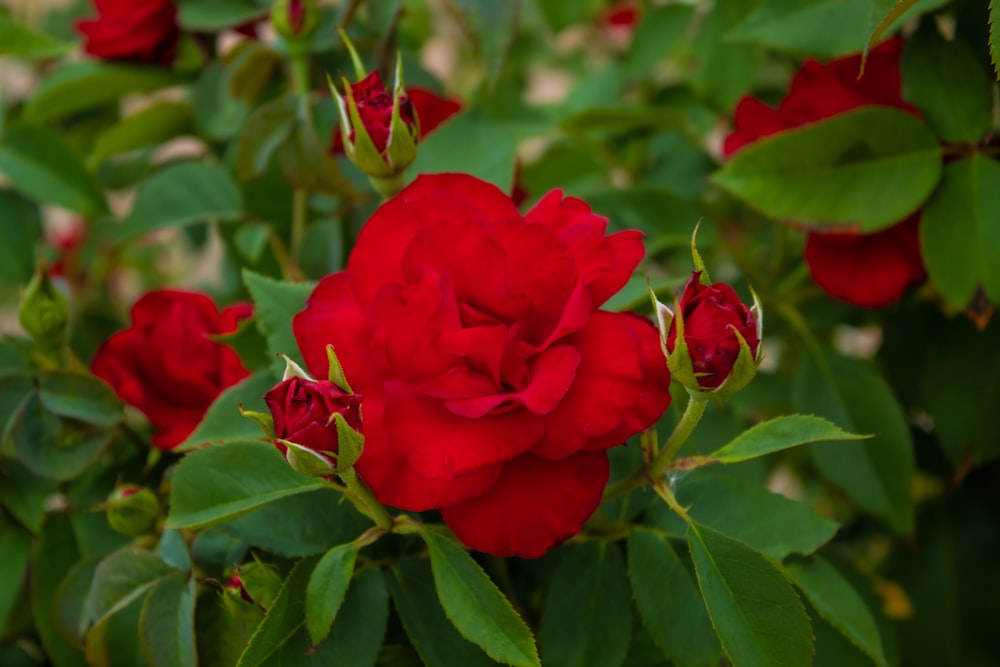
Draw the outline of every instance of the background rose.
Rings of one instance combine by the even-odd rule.
[[[338,437],[335,423],[330,419],[334,413],[342,414],[349,425],[356,430],[361,430],[360,411],[361,396],[346,393],[331,381],[311,381],[296,377],[292,377],[275,386],[265,394],[264,400],[274,420],[275,433],[277,437],[318,452],[338,453]]]
[[[683,319],[684,337],[694,372],[701,375],[696,379],[703,389],[715,389],[729,377],[740,351],[740,344],[735,332],[739,332],[750,348],[751,357],[756,357],[760,343],[756,318],[729,285],[722,283],[703,285],[699,279],[702,272],[695,272],[688,281],[679,302],[680,315]],[[665,344],[669,352],[673,353],[676,343],[676,317],[670,327]]]
[[[725,138],[723,152],[728,156],[759,139],[861,107],[871,105],[891,106],[919,116],[918,110],[902,99],[899,62],[903,39],[893,38],[882,43],[869,52],[863,77],[858,79],[862,56],[856,55],[836,59],[824,65],[809,58],[793,79],[787,95],[775,109],[752,96],[741,99],[734,113],[734,131]],[[826,233],[810,232],[806,240],[805,258],[814,281],[833,297],[861,307],[875,308],[887,305],[900,299],[909,285],[922,281],[926,275],[918,238],[919,212],[903,221],[880,232],[863,235],[847,231]]]
[[[467,546],[499,555],[537,556],[577,532],[599,503],[608,475],[607,450],[654,423],[669,404],[669,378],[653,325],[640,317],[596,309],[624,285],[644,253],[640,233],[631,231],[605,236],[606,220],[593,214],[585,203],[553,191],[523,218],[508,197],[493,186],[466,175],[423,176],[375,212],[361,232],[345,271],[324,278],[294,321],[294,332],[309,368],[316,375],[327,374],[326,344],[333,344],[354,389],[364,395],[366,446],[357,468],[381,502],[409,510],[440,509],[444,520]]]
[[[235,352],[226,346],[211,340],[210,336],[234,331],[240,318],[249,317],[251,310],[248,304],[233,305],[220,312],[210,298],[204,294],[172,290],[156,290],[143,295],[131,308],[131,327],[114,334],[100,346],[91,364],[94,374],[104,379],[124,401],[140,409],[157,430],[152,443],[162,449],[170,449],[183,441],[200,422],[206,410],[222,391],[248,375]]]
[[[171,0],[92,0],[99,17],[77,22],[77,29],[85,38],[84,50],[89,54],[102,59],[142,62],[164,65],[170,65],[174,59],[180,34],[177,22],[177,9]]]

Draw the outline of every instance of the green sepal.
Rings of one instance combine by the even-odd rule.
[[[393,105],[390,128],[386,149],[386,160],[395,173],[400,174],[415,160],[417,153],[417,143],[419,136],[419,119],[413,126],[409,125],[401,118],[400,111],[401,100],[405,97],[405,91],[403,87],[401,54],[397,51],[397,57],[393,95]]]
[[[701,221],[699,220],[692,233],[691,242],[691,253],[695,271],[700,273],[699,278],[699,282],[706,287],[712,285],[706,265],[700,253],[697,248],[696,241],[697,234]]]
[[[282,378],[282,382],[295,377],[313,382],[315,381],[310,374],[289,357],[282,353],[278,354],[286,361],[286,367]]]
[[[286,446],[285,459],[292,468],[303,475],[311,477],[328,477],[336,472],[336,465],[327,454],[315,451],[284,439],[276,440]]]
[[[707,392],[713,395],[722,397],[730,395],[742,389],[752,380],[756,373],[759,361],[755,360],[747,342],[735,326],[729,325],[739,342],[740,352],[727,378],[714,390]]]
[[[336,470],[339,473],[353,467],[364,451],[365,439],[363,435],[348,424],[344,416],[340,413],[334,413],[331,417],[336,429],[338,442],[338,450]]]
[[[62,352],[66,339],[66,333],[69,321],[69,306],[66,297],[56,289],[50,278],[44,261],[40,260],[37,265],[35,273],[23,292],[18,312],[19,322],[26,332],[32,337],[40,354],[46,358],[56,356]]]
[[[326,347],[329,365],[328,380],[346,393],[350,394],[354,393],[347,379],[341,363],[335,352],[334,346],[329,343]]]
[[[349,53],[355,73],[356,77],[360,82],[367,74],[358,53],[353,44],[349,39],[343,29],[338,28],[337,31],[343,41]]]
[[[660,334],[660,346],[665,359],[670,355],[666,347],[666,342],[670,326],[674,317],[674,313],[666,305],[659,301],[651,285],[649,278],[647,276],[647,292],[651,302],[656,318]]]
[[[698,381],[698,374],[694,369],[684,334],[684,328],[683,315],[678,298],[675,296],[674,304],[675,308],[673,322],[676,327],[675,344],[673,352],[667,354],[667,364],[672,376],[689,390],[702,393],[707,393]],[[664,347],[666,344],[666,332],[664,338]]]
[[[263,432],[266,438],[273,440],[277,438],[275,430],[273,417],[269,414],[253,411],[245,410],[241,403],[238,408],[242,416],[251,419],[256,422]]]

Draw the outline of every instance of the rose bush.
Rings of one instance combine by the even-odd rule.
[[[522,218],[507,195],[490,185],[464,174],[423,175],[375,213],[362,230],[345,269],[322,280],[294,321],[294,333],[310,371],[321,376],[328,372],[327,344],[333,344],[352,387],[364,396],[366,446],[356,468],[381,502],[412,511],[435,509],[467,546],[498,555],[538,556],[575,533],[597,507],[609,475],[606,451],[653,424],[669,405],[669,377],[653,326],[645,318],[597,309],[626,283],[644,253],[640,232],[628,231],[605,236],[606,222],[581,201],[553,191]]]
[[[86,53],[101,59],[148,63],[168,66],[174,61],[180,34],[177,22],[177,8],[171,0],[92,0],[98,14],[97,18],[82,20],[77,23],[77,29],[85,37],[84,49]]]
[[[220,312],[210,298],[204,294],[174,290],[156,290],[145,294],[131,307],[131,326],[114,334],[101,345],[92,362],[92,372],[106,381],[125,402],[139,409],[156,429],[152,444],[161,449],[170,449],[181,443],[196,427],[211,404],[223,390],[247,376],[248,372],[232,349],[210,338],[236,330],[239,320],[252,314],[249,304],[232,305]]]
[[[356,430],[361,431],[360,405],[362,397],[344,391],[333,382],[310,380],[292,376],[277,385],[265,394],[264,400],[274,420],[274,428],[276,437],[325,455],[338,453],[338,435],[333,416],[337,414],[343,415],[348,425]],[[278,447],[284,452],[285,446],[277,442]],[[335,457],[328,457],[331,462],[335,462]]]
[[[762,138],[868,105],[891,106],[919,116],[919,111],[903,99],[901,91],[899,59],[903,44],[902,38],[893,38],[882,43],[869,52],[863,76],[859,77],[861,54],[836,59],[824,65],[809,58],[793,79],[788,93],[775,109],[749,95],[741,99],[734,112],[734,130],[724,139],[723,152],[728,156]],[[831,296],[860,307],[876,308],[898,301],[910,285],[921,282],[926,275],[919,244],[919,212],[884,230],[868,235],[848,231],[810,232],[806,239],[805,258],[814,281]]]

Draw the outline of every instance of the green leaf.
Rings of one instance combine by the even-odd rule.
[[[616,667],[622,663],[627,653],[632,621],[631,602],[624,560],[617,545],[601,542],[589,542],[566,549],[553,575],[542,613],[539,641],[545,664],[555,667]]]
[[[212,61],[203,71],[192,92],[192,102],[194,106],[196,124],[203,136],[219,141],[230,139],[238,133],[243,125],[249,112],[248,105],[242,100],[235,97],[230,88],[232,70],[219,61]]]
[[[105,382],[95,377],[67,371],[45,371],[38,376],[39,392],[42,407],[55,415],[71,418],[99,426],[110,427],[119,423],[123,418],[123,403]]]
[[[62,513],[48,513],[32,552],[31,581],[31,599],[32,617],[46,655],[57,667],[86,667],[83,655],[60,632],[54,616],[54,601],[59,584],[80,558],[79,551],[69,515]]]
[[[877,667],[887,667],[888,663],[885,656],[879,631],[871,612],[854,588],[834,566],[819,556],[814,556],[809,560],[796,560],[786,565],[786,570],[820,615],[875,661]]]
[[[839,527],[837,523],[822,516],[810,506],[769,491],[761,485],[727,471],[703,470],[677,483],[677,500],[689,508],[689,515],[700,524],[708,526],[778,560],[792,553],[809,554],[833,538]],[[648,512],[650,521],[664,529],[683,535],[683,521],[664,505],[658,504]]]
[[[262,437],[261,427],[252,419],[242,416],[239,411],[240,406],[249,411],[268,411],[263,401],[263,395],[275,385],[275,377],[268,371],[261,371],[250,376],[223,391],[210,406],[202,420],[192,434],[173,451],[182,452],[207,444],[219,444],[236,441],[258,439]]]
[[[316,285],[310,282],[291,283],[278,281],[245,269],[242,273],[244,282],[254,302],[254,313],[258,328],[268,341],[268,348],[272,355],[285,354],[298,364],[304,366],[297,342],[292,332],[292,317],[303,309],[306,301]],[[277,378],[282,376],[285,364],[282,358],[275,356],[271,366]]]
[[[95,572],[100,559],[96,558],[87,558],[76,563],[59,583],[52,601],[55,622],[63,637],[72,642],[75,648],[82,649],[82,640],[89,624],[87,604],[89,599]]]
[[[436,589],[446,615],[463,636],[479,646],[492,658],[513,666],[524,666],[540,665],[534,640],[529,629],[504,596],[465,550],[454,542],[428,528],[420,531],[429,551]]]
[[[809,620],[793,588],[775,564],[762,554],[709,528],[692,524],[688,533],[689,546],[703,597],[714,626],[726,652],[733,663],[742,667],[803,666],[812,664],[813,638]]]
[[[33,533],[39,533],[45,513],[45,506],[49,498],[58,489],[58,482],[34,475],[15,459],[4,460],[0,473],[0,502],[10,513],[16,519]]]
[[[7,16],[0,14],[0,56],[12,56],[24,58],[39,59],[57,57],[73,49],[74,45],[42,33],[36,32],[16,23]]]
[[[672,4],[657,6],[648,6],[644,8],[642,19],[636,28],[628,55],[628,71],[630,76],[639,79],[648,78],[661,62],[678,50],[694,12],[694,6]],[[562,0],[556,0],[556,4],[572,6],[580,3],[567,3]],[[663,109],[657,109],[662,113]]]
[[[731,40],[746,41],[797,54],[833,57],[860,51],[867,41],[867,31],[871,0],[766,0],[726,36]]]
[[[33,472],[43,477],[58,480],[66,480],[80,475],[98,457],[110,440],[111,433],[90,430],[81,424],[61,419],[45,409],[37,392],[31,392],[12,424],[11,436],[19,460]]]
[[[140,186],[130,213],[116,231],[117,240],[121,240],[167,227],[184,225],[211,220],[232,220],[241,216],[243,209],[242,195],[228,173],[219,166],[203,162],[186,161],[173,164],[154,174]]]
[[[97,565],[87,605],[87,616],[92,623],[97,623],[123,609],[144,594],[153,586],[172,571],[159,557],[152,553],[133,547],[127,547],[114,552],[106,557]]]
[[[193,130],[193,111],[189,103],[183,102],[162,102],[127,116],[103,132],[96,140],[89,157],[89,164],[98,165],[109,156],[151,146],[157,146]]]
[[[742,22],[758,4],[755,0],[729,0],[714,5],[701,22],[694,40],[693,53],[696,65],[690,81],[695,90],[719,109],[729,110],[733,108],[740,96],[747,92],[758,69],[759,57],[757,49],[752,45],[735,42],[726,38],[729,32]]]
[[[513,185],[515,162],[516,143],[514,135],[507,130],[491,123],[478,112],[466,112],[448,120],[420,144],[417,158],[407,172],[412,175],[451,172],[467,173],[493,184],[506,193],[510,192]]]
[[[1000,245],[1000,222],[996,215],[1000,208],[1000,164],[980,153],[975,153],[971,157],[955,161],[946,166],[941,185],[928,202],[921,217],[920,232],[921,248],[931,281],[954,308],[965,308],[973,299],[980,285],[991,301],[1000,305],[1000,255],[995,251]]]
[[[318,489],[323,486],[322,480],[303,477],[291,469],[274,446],[268,443],[248,441],[215,445],[190,453],[176,467],[171,485],[170,510],[166,526],[171,529],[203,527],[235,518],[277,499]]]
[[[32,536],[29,532],[7,517],[6,513],[0,510],[0,628],[6,627],[7,618],[16,600],[27,572],[27,568],[32,541]]]
[[[834,440],[859,440],[870,436],[847,433],[825,419],[809,415],[785,415],[760,423],[745,431],[710,456],[725,464],[743,461],[811,442]]]
[[[637,608],[644,624],[657,644],[677,667],[693,667],[718,663],[722,655],[722,650],[694,578],[683,563],[666,535],[640,528],[632,528],[628,540],[628,574]]]
[[[7,129],[0,142],[0,171],[11,184],[30,198],[39,202],[57,205],[88,217],[98,216],[106,210],[105,200],[95,180],[86,170],[78,157],[56,132],[45,128],[22,125]]]
[[[36,245],[41,238],[41,222],[38,207],[33,201],[11,190],[0,189],[0,219],[4,219],[4,242],[0,247],[0,281],[10,284],[25,284],[32,277],[34,270]]]
[[[930,19],[922,22],[919,30],[907,40],[900,62],[903,96],[919,108],[928,124],[945,143],[974,143],[986,136],[992,126],[993,116],[993,82],[966,41],[959,39],[948,41],[939,33],[936,23]]]
[[[994,73],[999,81],[1000,79],[1000,26],[1000,7],[995,0],[990,0],[989,5],[989,21],[990,31],[989,42],[990,54],[994,69]]]
[[[885,107],[870,106],[851,111],[761,140],[741,150],[713,177],[713,181],[770,217],[780,220],[791,219],[810,227],[850,226],[864,232],[873,232],[894,224],[918,208],[934,189],[941,175],[941,154],[938,140],[922,121],[905,112]]]
[[[426,559],[404,557],[397,560],[386,581],[396,609],[407,635],[426,667],[453,667],[458,664],[467,667],[478,667],[496,664],[485,655],[480,648],[463,638],[447,618],[433,586],[431,569]]]
[[[509,0],[505,2],[495,2],[491,0],[449,0],[449,4],[457,13],[461,23],[474,48],[480,57],[486,69],[487,78],[493,82],[497,80],[510,52],[515,37],[520,6],[520,0]]]
[[[819,362],[810,355],[804,356],[793,386],[793,400],[797,410],[822,415],[848,430],[876,434],[873,438],[863,441],[809,444],[810,453],[822,474],[862,507],[884,520],[898,533],[912,532],[914,511],[912,493],[914,462],[910,432],[901,407],[882,378],[856,359],[825,353]]]
[[[65,64],[43,79],[24,109],[24,120],[36,123],[47,123],[67,115],[118,102],[124,95],[151,92],[177,83],[178,79],[170,70],[158,67],[147,67],[96,60],[86,60],[80,62]]]
[[[238,140],[236,156],[236,167],[237,175],[240,180],[248,180],[262,175],[266,170],[269,161],[276,151],[286,140],[297,122],[298,110],[298,100],[293,94],[287,94],[276,98],[258,107],[248,118],[245,126]]]
[[[256,0],[198,0],[181,3],[179,10],[178,23],[184,28],[195,31],[206,32],[215,32],[265,17],[269,8],[269,3]]]
[[[304,612],[306,589],[310,575],[316,562],[316,558],[308,558],[300,561],[293,567],[272,605],[251,638],[236,667],[259,667],[273,654],[286,644],[305,623]]]
[[[313,644],[319,644],[329,633],[347,593],[354,571],[355,562],[359,547],[353,543],[347,543],[333,548],[324,555],[318,563],[311,576],[306,591],[305,609],[307,628]]]
[[[149,667],[197,667],[198,661],[195,644],[195,631],[194,618],[196,591],[196,582],[185,574],[177,572],[165,577],[150,591],[143,604],[140,616],[139,629],[142,652]]]

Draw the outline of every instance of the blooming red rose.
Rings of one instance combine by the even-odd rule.
[[[686,285],[679,302],[680,315],[683,319],[684,338],[697,380],[701,388],[710,390],[718,388],[729,376],[740,352],[740,343],[736,333],[743,337],[750,349],[751,357],[756,358],[760,342],[757,317],[740,299],[736,293],[729,285],[722,283],[705,285],[700,282],[701,271],[693,273]],[[668,351],[672,353],[676,346],[677,322],[676,316],[671,324],[665,343]]]
[[[99,16],[95,19],[82,20],[77,23],[77,29],[85,38],[84,50],[89,54],[102,59],[149,63],[169,66],[174,59],[180,34],[177,22],[177,9],[171,0],[92,0]]]
[[[292,377],[281,382],[265,394],[264,400],[273,417],[276,437],[296,444],[316,452],[327,452],[336,454],[338,450],[338,433],[333,418],[334,413],[343,415],[348,425],[357,431],[361,429],[360,410],[361,396],[346,393],[333,382],[310,380],[297,377]]]
[[[863,76],[859,79],[861,56],[857,55],[836,59],[826,64],[808,59],[793,79],[788,94],[775,109],[754,98],[744,97],[737,105],[734,116],[735,130],[724,139],[723,152],[728,156],[758,139],[868,105],[890,106],[919,116],[919,111],[902,99],[899,65],[903,39],[893,38],[882,43],[869,52]],[[923,280],[926,275],[918,240],[918,213],[890,228],[873,234],[862,234],[841,231],[828,233],[810,232],[807,239],[805,257],[815,282],[833,297],[858,306],[874,308],[887,305],[901,298],[908,286]]]
[[[353,389],[364,395],[365,450],[355,467],[382,503],[413,511],[437,509],[459,539],[472,548],[502,556],[536,557],[576,533],[598,505],[609,475],[606,450],[653,424],[669,405],[669,378],[655,328],[644,317],[598,310],[601,305],[624,285],[644,253],[640,232],[628,231],[605,236],[607,220],[593,214],[585,202],[552,191],[523,217],[503,192],[467,174],[424,175],[378,209],[361,231],[345,271],[323,278],[292,325],[309,370],[323,377],[328,371],[327,343],[333,345]]]
[[[419,119],[420,139],[425,138],[446,120],[461,111],[462,105],[458,101],[442,97],[431,91],[420,87],[407,88],[406,97],[410,106],[406,107]],[[377,86],[371,82],[368,87],[367,94],[372,103],[367,117],[377,124],[379,128],[376,132],[366,123],[366,127],[380,151],[384,150],[391,118],[392,96],[385,90],[380,78],[376,78]],[[330,151],[338,154],[344,152],[343,138],[340,130],[334,130]],[[379,75],[374,71],[368,78],[352,87],[355,95],[359,95],[358,87]],[[363,108],[359,99],[359,111]],[[408,121],[412,123],[412,114]],[[366,116],[362,114],[363,121]]]
[[[172,290],[157,290],[144,294],[131,308],[131,327],[114,334],[101,345],[92,361],[92,371],[107,382],[125,402],[141,410],[157,430],[152,442],[157,448],[170,449],[183,441],[199,423],[207,409],[223,390],[247,376],[248,372],[232,349],[211,339],[214,335],[234,332],[240,318],[248,317],[252,310],[248,303],[228,307],[220,313],[210,298],[204,294]]]

